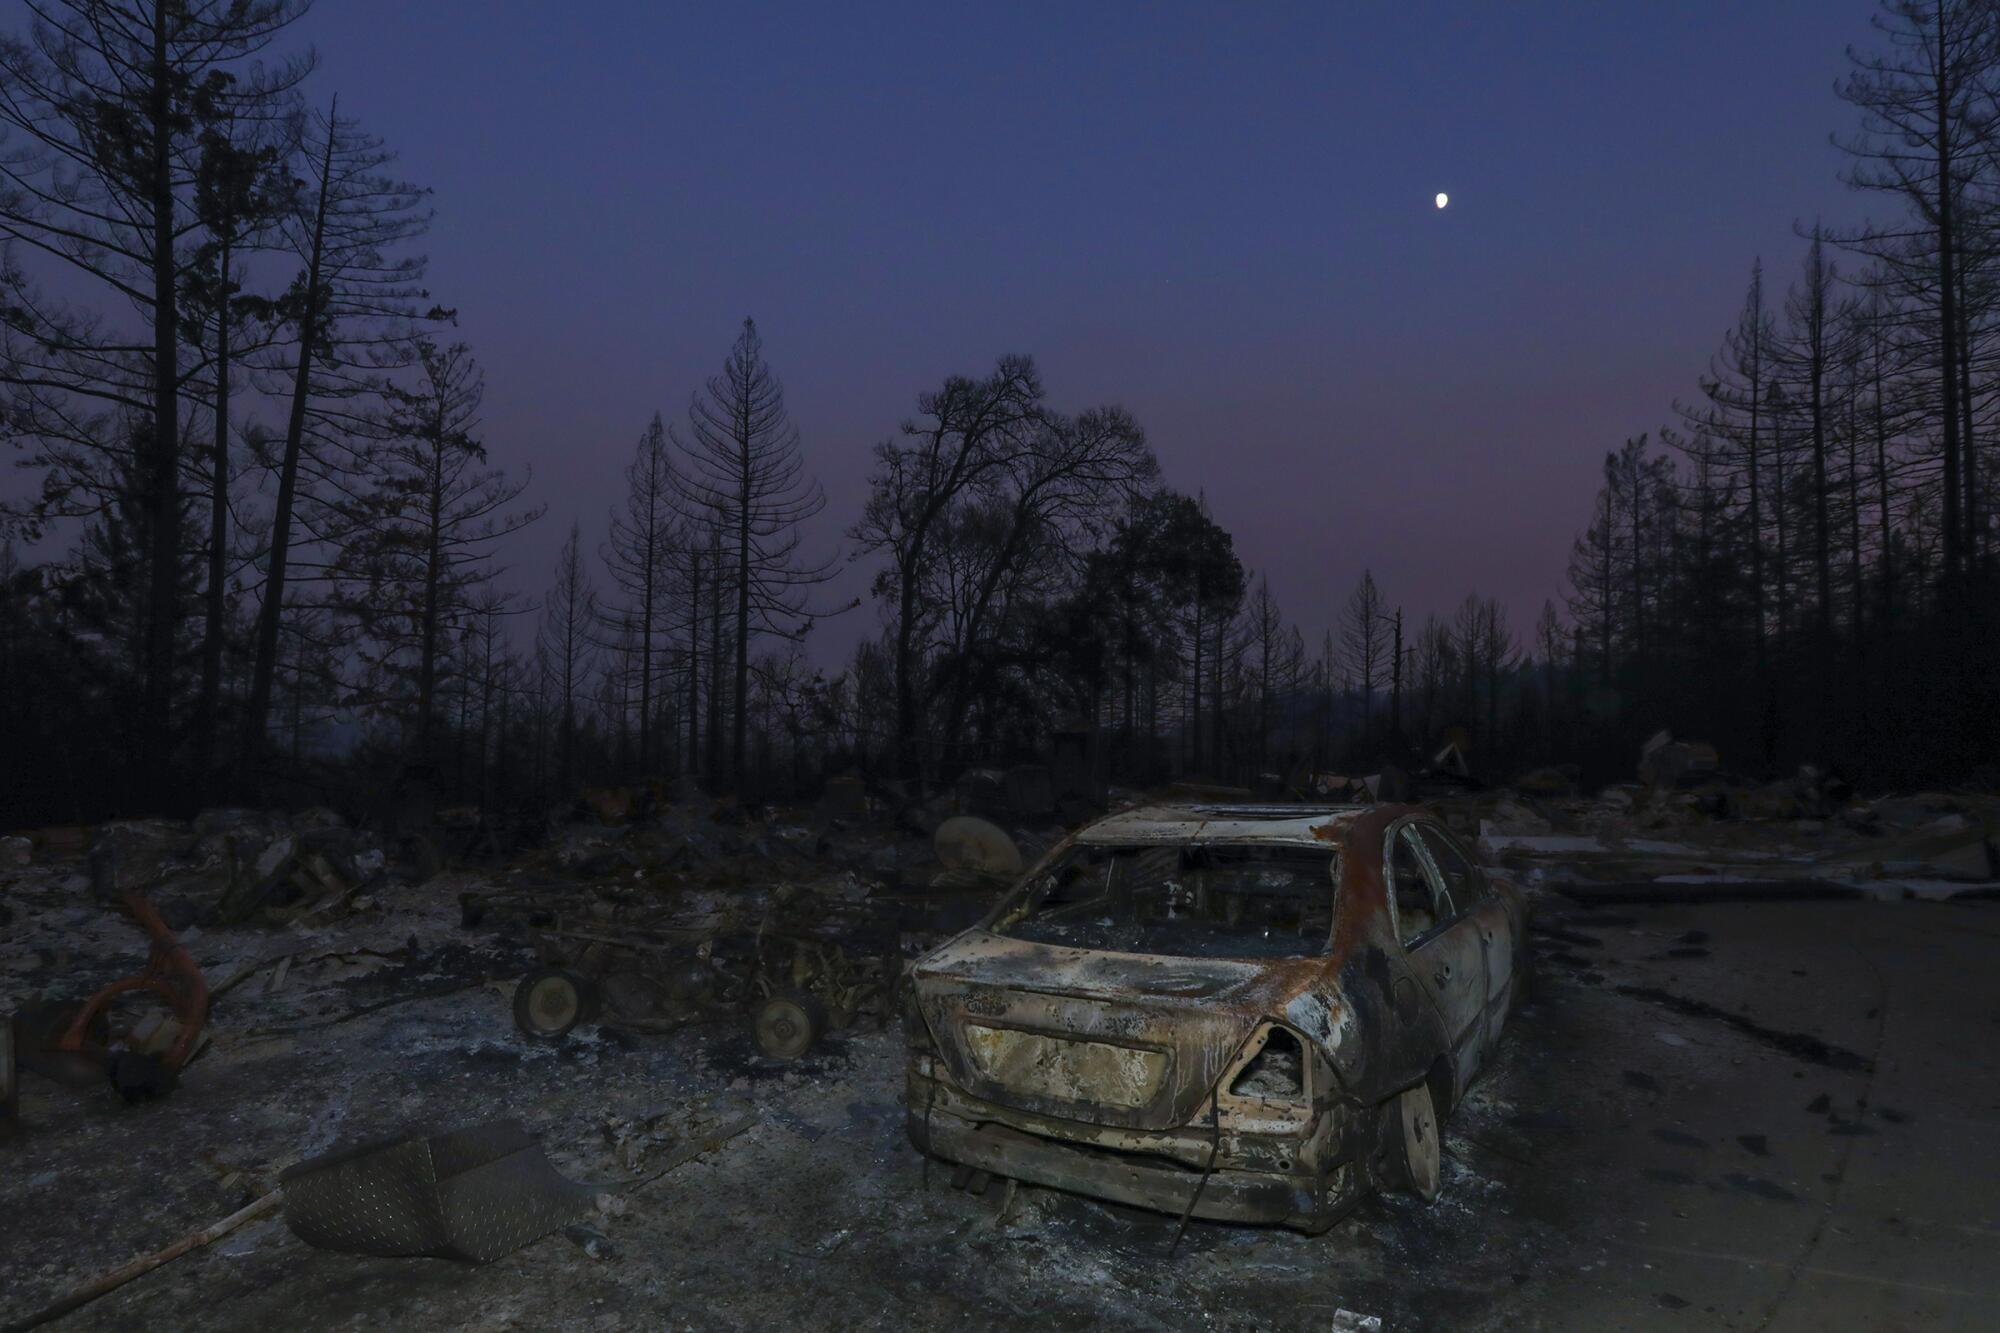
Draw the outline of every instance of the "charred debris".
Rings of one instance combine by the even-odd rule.
[[[475,808],[426,811],[420,819],[356,825],[334,811],[209,810],[189,822],[154,819],[17,831],[0,839],[0,918],[17,944],[0,964],[4,1003],[0,1136],[64,1134],[59,1115],[41,1123],[20,1114],[23,1079],[55,1080],[62,1098],[156,1101],[190,1080],[230,1076],[216,1049],[281,1037],[313,1045],[364,1075],[372,1052],[340,1044],[353,1018],[440,995],[473,996],[477,1041],[671,1043],[694,1031],[735,1045],[749,1061],[796,1062],[843,1029],[894,1022],[911,960],[981,919],[1022,871],[1105,808],[1078,793],[1060,794],[1045,767],[969,771],[949,792],[924,800],[894,785],[834,778],[814,805],[758,807],[663,783],[586,790],[553,815],[537,847],[501,850]],[[1587,900],[1824,896],[1939,897],[1993,892],[2000,798],[1944,790],[1866,797],[1810,766],[1777,783],[1734,777],[1712,747],[1660,734],[1638,755],[1633,779],[1585,794],[1570,770],[1536,769],[1505,785],[1483,783],[1466,755],[1450,746],[1415,773],[1309,774],[1252,790],[1183,785],[1163,794],[1176,801],[1419,802],[1532,900],[1551,893]],[[508,1237],[504,1250],[561,1229],[585,1251],[608,1250],[628,1192],[731,1139],[758,1118],[750,1100],[685,1106],[606,1126],[600,1189],[557,1172],[517,1112],[496,1102],[492,1122],[354,1143],[318,1143],[243,1175],[244,1210],[105,1277],[123,1281],[282,1206],[305,1241],[365,1253],[470,1256],[464,1236]],[[1298,1077],[1302,1051],[1274,1041],[1239,1071],[1246,1096]],[[370,1190],[401,1199],[410,1210],[364,1236],[327,1221]],[[1111,790],[1110,808],[1135,807],[1164,796]]]

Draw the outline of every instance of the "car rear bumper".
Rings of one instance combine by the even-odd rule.
[[[961,1094],[950,1098],[951,1110],[927,1102],[914,1077],[906,1124],[912,1144],[929,1155],[1017,1180],[1179,1216],[1193,1202],[1192,1217],[1222,1222],[1283,1225],[1311,1232],[1324,1231],[1349,1214],[1365,1193],[1365,1181],[1350,1159],[1318,1170],[1266,1171],[1219,1165],[1211,1171],[1155,1154],[1125,1151],[1022,1129],[1005,1122],[1003,1109],[993,1108],[995,1119],[977,1118],[980,1107]]]

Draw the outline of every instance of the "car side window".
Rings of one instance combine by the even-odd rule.
[[[1484,882],[1477,869],[1449,835],[1436,824],[1424,823],[1415,826],[1433,863],[1442,877],[1445,890],[1459,911],[1469,910],[1485,897]]]
[[[1390,849],[1389,874],[1399,933],[1406,947],[1416,943],[1453,915],[1450,898],[1427,860],[1420,851],[1415,826],[1406,825],[1395,833]]]

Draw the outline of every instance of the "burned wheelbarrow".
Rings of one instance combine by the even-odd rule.
[[[613,911],[581,916],[560,916],[528,931],[544,964],[522,978],[514,993],[513,1014],[522,1033],[540,1039],[558,1039],[577,1025],[604,1015],[638,1031],[665,1031],[697,1018],[732,1013],[748,1015],[751,1038],[762,1055],[788,1060],[804,1055],[826,1031],[847,1027],[866,1011],[886,1020],[892,1010],[888,993],[901,965],[893,927],[862,928],[831,904],[816,901],[811,915],[775,908],[751,924],[716,913],[680,915],[668,911],[632,916]]]
[[[513,1015],[522,1033],[540,1039],[559,1039],[577,1025],[608,1013],[623,1025],[639,1030],[668,1030],[707,1010],[714,1003],[739,1001],[745,980],[714,960],[715,922],[699,920],[676,922],[658,912],[636,917],[615,908],[586,914],[558,914],[527,930],[542,965],[523,977],[514,992]]]
[[[752,1011],[752,1039],[762,1055],[789,1060],[804,1055],[826,1031],[846,1029],[866,1012],[886,1021],[893,1011],[891,992],[900,970],[900,954],[885,956],[811,934],[788,931],[765,932],[757,941],[760,965],[751,981],[758,995]]]

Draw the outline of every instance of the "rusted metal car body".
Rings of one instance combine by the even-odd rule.
[[[908,1132],[918,1149],[976,1170],[1183,1215],[1326,1230],[1378,1185],[1437,1192],[1436,1128],[1476,1075],[1526,985],[1524,905],[1512,886],[1483,870],[1433,817],[1411,806],[1182,806],[1129,810],[1086,827],[1041,859],[986,920],[915,961],[907,990]]]

